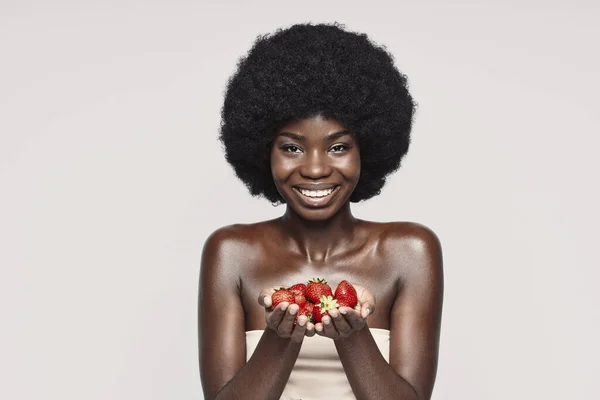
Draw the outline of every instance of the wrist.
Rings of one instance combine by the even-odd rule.
[[[285,337],[280,336],[278,332],[274,329],[267,326],[265,329],[265,339],[269,341],[272,346],[277,346],[283,348],[290,348],[301,347],[302,341],[298,342],[293,340],[291,336]]]
[[[342,345],[347,344],[352,345],[358,340],[360,341],[368,331],[368,327],[366,323],[362,328],[354,332],[348,336],[346,337],[341,337],[333,340],[337,343],[335,344],[340,344]]]

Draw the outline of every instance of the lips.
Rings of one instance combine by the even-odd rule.
[[[293,191],[304,205],[310,208],[319,208],[328,206],[339,191],[340,185],[298,185],[293,187]]]
[[[329,195],[333,192],[333,188],[325,190],[310,190],[300,189],[299,187],[298,191],[299,191],[305,196],[312,198],[316,198],[325,197]]]
[[[306,185],[294,185],[294,188],[298,188],[301,189],[314,191],[321,190],[326,190],[334,188],[340,185],[334,184],[308,184]]]

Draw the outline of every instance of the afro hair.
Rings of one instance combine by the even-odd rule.
[[[273,181],[270,164],[270,152],[276,131],[288,121],[319,115],[341,121],[356,138],[360,150],[361,172],[358,184],[350,198],[351,203],[366,200],[380,193],[387,176],[398,169],[401,161],[408,150],[415,104],[407,88],[407,78],[395,68],[392,55],[382,47],[372,43],[365,34],[346,31],[344,25],[336,24],[297,24],[269,35],[259,36],[246,56],[240,59],[237,70],[228,81],[221,115],[220,140],[224,147],[226,158],[252,195],[265,197],[274,204],[284,202]]]

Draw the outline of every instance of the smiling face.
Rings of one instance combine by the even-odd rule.
[[[275,185],[289,207],[305,220],[325,220],[335,215],[349,199],[357,184],[360,176],[360,154],[356,140],[340,121],[317,116],[316,117],[292,121],[278,130],[271,151],[271,169]]]

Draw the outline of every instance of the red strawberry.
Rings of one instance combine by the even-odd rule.
[[[342,280],[336,288],[334,297],[337,301],[339,307],[344,306],[354,308],[358,301],[357,297],[357,293],[354,287],[346,280]]]
[[[283,302],[287,302],[290,304],[294,303],[295,299],[295,295],[290,291],[284,288],[277,290],[276,292],[271,295],[272,303],[272,307],[274,308],[279,304]]]
[[[301,307],[303,306],[308,302],[303,294],[297,294],[293,292],[296,300],[293,302]]]
[[[314,323],[322,322],[322,317],[327,314],[327,311],[338,307],[337,302],[332,296],[322,296],[319,303],[314,305],[313,311],[312,315]]]
[[[322,322],[322,317],[325,312],[322,312],[320,307],[319,305],[315,305],[313,310],[312,317],[313,322],[316,323]]]
[[[327,280],[320,278],[314,278],[309,281],[307,286],[306,295],[307,299],[316,304],[320,302],[321,296],[332,296],[333,294],[331,288],[327,284]]]
[[[312,317],[313,307],[312,303],[306,302],[305,306],[301,307],[300,308],[297,315],[296,320],[297,321],[299,316],[303,315],[307,316],[308,320],[308,322],[312,322]]]
[[[299,283],[294,285],[289,288],[290,291],[295,294],[295,303],[299,305],[299,306],[303,306],[307,302],[305,297],[306,289],[306,285],[302,283]]]
[[[307,302],[304,306],[304,308],[308,310],[311,314],[312,313],[314,308],[314,304],[309,302]]]
[[[301,294],[304,296],[306,293],[307,286],[306,285],[302,283],[298,283],[298,284],[293,285],[288,289],[291,291],[297,294]]]

